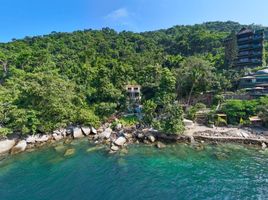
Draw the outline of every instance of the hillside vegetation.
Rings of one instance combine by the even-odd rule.
[[[175,26],[169,29],[140,33],[136,33],[123,31],[119,33],[111,29],[77,31],[72,33],[61,33],[53,32],[49,35],[33,37],[27,37],[23,39],[0,44],[0,116],[1,134],[7,134],[16,131],[23,133],[49,132],[56,128],[66,126],[70,124],[90,124],[96,126],[116,111],[125,110],[125,101],[124,88],[127,83],[136,83],[142,85],[143,95],[143,101],[149,101],[162,110],[168,110],[174,107],[173,102],[177,99],[183,99],[190,100],[192,95],[210,90],[214,90],[218,93],[233,87],[231,80],[235,82],[240,74],[235,70],[230,70],[224,63],[224,53],[223,40],[233,30],[238,30],[243,26],[234,22],[209,22],[203,24],[188,26]],[[257,29],[261,28],[268,29],[260,26],[250,25]],[[171,126],[166,129],[173,130]],[[180,105],[175,105],[180,109]],[[179,109],[177,113],[182,113]]]

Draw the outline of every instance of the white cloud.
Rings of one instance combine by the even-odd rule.
[[[118,9],[113,11],[107,15],[106,16],[105,18],[111,20],[117,20],[129,17],[129,13],[127,9],[125,8],[120,8]]]

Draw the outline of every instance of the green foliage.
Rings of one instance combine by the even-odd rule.
[[[236,125],[240,123],[241,119],[244,121],[249,119],[249,117],[257,114],[257,109],[258,101],[254,100],[229,100],[224,103],[221,109],[221,112],[225,113],[227,115],[228,123],[229,124],[234,124]]]
[[[148,100],[144,103],[143,110],[143,115],[144,113],[143,122],[145,124],[153,127],[158,130],[171,134],[178,134],[183,132],[184,130],[183,117],[183,111],[181,106],[177,103],[168,103],[160,107],[162,108],[157,110],[157,105],[154,101],[150,100]]]
[[[84,123],[89,123],[90,115],[94,119],[94,113],[85,115],[83,111],[81,116],[81,109],[83,110],[85,106],[85,98],[75,88],[74,84],[61,78],[57,74],[52,72],[48,73],[42,72],[36,73],[22,73],[18,76],[7,80],[0,90],[1,116],[1,121],[3,125],[14,130],[23,133],[35,133],[39,131],[44,132],[52,131],[53,129],[66,126],[69,124],[79,122]]]
[[[95,104],[95,113],[99,116],[103,118],[104,118],[108,117],[114,113],[115,113],[117,105],[118,104],[114,103],[100,102],[102,103]]]
[[[266,126],[268,126],[268,97],[263,97],[260,99],[260,103],[257,109],[258,111],[258,115],[263,121]]]
[[[217,116],[215,120],[215,125],[218,126],[227,126],[227,123],[225,119],[219,116]]]
[[[181,96],[187,96],[188,99],[187,102],[189,104],[191,100],[192,94],[205,91],[209,89],[212,85],[214,76],[213,68],[209,62],[201,58],[193,56],[186,58],[182,63],[180,68],[179,69],[175,71],[176,75],[177,83],[177,90]]]
[[[124,126],[131,126],[135,125],[139,123],[139,119],[134,115],[130,115],[128,116],[124,116],[120,118],[118,122],[122,124]]]
[[[151,125],[152,124],[155,117],[156,113],[157,104],[153,101],[152,100],[148,100],[144,102],[142,111],[144,116],[143,119],[144,123],[147,124]]]
[[[232,22],[215,22],[191,26],[175,26],[169,29],[142,33],[136,33],[123,31],[119,33],[111,29],[77,31],[72,33],[60,33],[54,32],[46,36],[30,37],[8,43],[0,43],[0,126],[9,130],[27,133],[46,132],[58,127],[66,126],[70,124],[99,124],[106,118],[115,113],[117,109],[124,109],[125,105],[125,85],[129,83],[136,83],[142,86],[142,99],[146,102],[143,109],[145,113],[144,120],[149,124],[158,124],[161,129],[171,132],[181,132],[181,117],[175,120],[175,116],[181,116],[180,109],[175,106],[173,102],[178,99],[185,98],[190,101],[193,94],[197,94],[210,90],[222,91],[228,89],[231,85],[229,80],[237,81],[240,75],[237,71],[224,70],[224,46],[222,41],[233,29],[238,30],[242,25]],[[160,117],[162,110],[168,118]],[[3,131],[6,135],[10,131]]]
[[[183,116],[183,111],[181,107],[181,106],[176,103],[172,104],[169,104],[165,106],[161,113],[161,116],[156,121],[158,125],[157,129],[158,128],[161,131],[163,131],[170,134],[179,134],[183,132],[184,131]]]

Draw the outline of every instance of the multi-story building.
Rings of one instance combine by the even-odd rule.
[[[235,37],[228,37],[225,41],[225,52],[226,59],[233,67],[246,68],[252,68],[265,65],[264,50],[264,31],[262,30],[253,31],[253,30],[246,28],[242,28],[236,35]],[[234,46],[234,44],[230,46],[230,41],[232,41],[231,45],[235,41],[236,41]]]
[[[240,89],[244,89],[253,95],[259,95],[259,96],[268,94],[268,67],[264,69],[257,71],[257,72],[241,78],[239,83],[239,87]]]

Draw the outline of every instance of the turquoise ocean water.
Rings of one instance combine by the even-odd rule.
[[[125,199],[129,200],[134,199],[161,199],[165,200],[180,199],[251,199],[268,199],[268,151],[229,144],[213,146],[208,144],[202,149],[183,144],[169,145],[164,149],[159,150],[153,147],[141,145],[135,145],[128,147],[128,153],[108,154],[106,149],[94,150],[94,146],[86,141],[75,141],[67,146],[47,147],[39,150],[10,157],[0,161],[0,200],[84,200],[88,199],[97,200],[113,199],[118,200]],[[64,156],[64,151],[69,148],[75,149],[75,153],[70,156]]]

